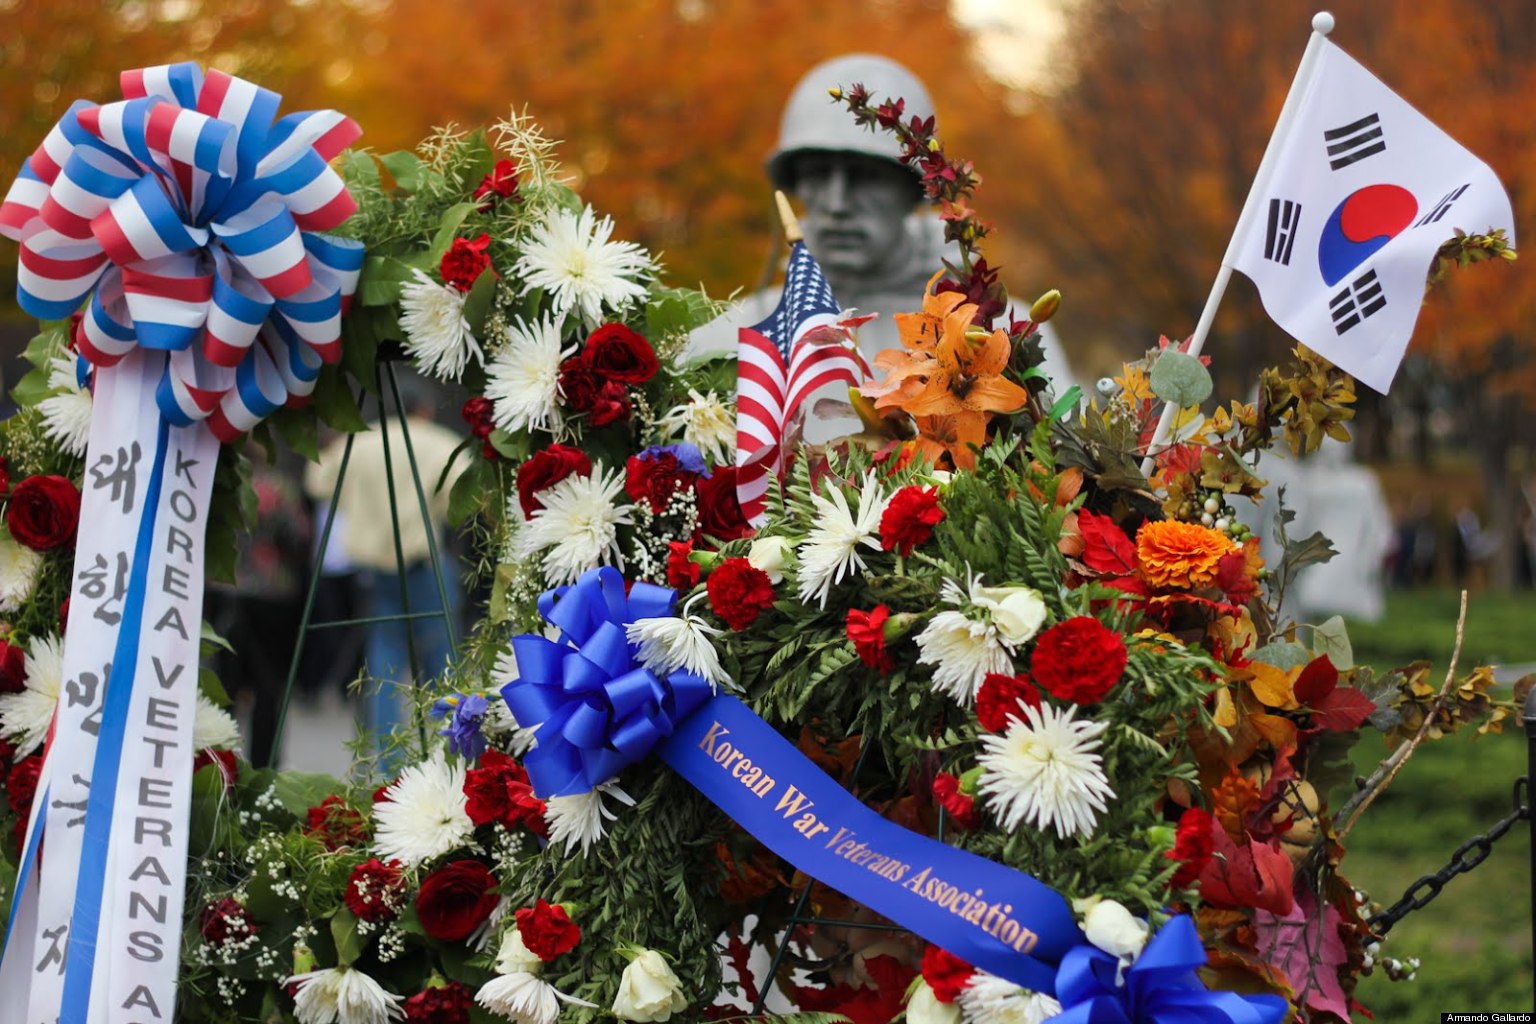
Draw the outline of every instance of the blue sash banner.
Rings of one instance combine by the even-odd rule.
[[[1069,950],[1086,942],[1064,897],[1039,881],[1005,866],[906,829],[880,816],[847,791],[738,699],[721,694],[687,718],[655,753],[765,846],[807,874],[977,967],[1036,991],[1053,992],[1057,965]]]

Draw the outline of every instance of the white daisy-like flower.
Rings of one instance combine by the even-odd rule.
[[[860,545],[879,550],[878,528],[881,517],[891,498],[882,492],[873,471],[869,471],[862,482],[857,513],[851,510],[841,487],[829,483],[830,499],[819,493],[812,494],[812,501],[818,513],[817,521],[798,550],[800,600],[807,603],[814,597],[824,609],[832,587],[845,577],[864,570],[865,564],[859,550]]]
[[[77,457],[85,455],[89,434],[93,404],[92,394],[80,383],[76,357],[72,355],[61,355],[51,358],[47,385],[52,394],[37,405],[42,416],[44,433],[66,451]]]
[[[404,1012],[400,1005],[405,997],[387,992],[379,983],[366,974],[348,967],[338,967],[311,971],[287,978],[284,985],[297,984],[294,1012],[299,1024],[385,1024],[389,1021],[404,1019]]]
[[[57,708],[62,685],[62,638],[55,636],[33,638],[24,656],[24,687],[20,692],[0,695],[0,734],[15,745],[19,757],[41,748]]]
[[[1043,1024],[1063,1011],[1061,1004],[1050,996],[1023,988],[1007,980],[977,969],[957,998],[968,1024]]]
[[[934,665],[933,685],[936,690],[951,697],[963,706],[970,706],[987,675],[991,673],[1013,674],[1014,666],[1007,644],[990,618],[973,618],[958,609],[968,603],[968,595],[952,580],[946,580],[941,591],[943,600],[958,607],[937,613],[915,639],[919,650],[918,664]]]
[[[683,440],[696,446],[716,464],[725,463],[734,451],[736,440],[736,428],[735,415],[731,407],[712,390],[703,396],[695,389],[688,389],[689,403],[675,407],[658,420],[658,426],[671,437],[681,431]]]
[[[504,699],[491,700],[481,727],[482,734],[495,740],[497,747],[512,756],[520,758],[533,746],[537,728],[525,728],[520,725],[506,704]],[[513,646],[509,642],[497,655],[494,661],[489,688],[499,693],[503,687],[521,678]]]
[[[406,767],[387,791],[387,799],[375,805],[376,830],[373,846],[380,860],[397,859],[407,866],[414,866],[453,850],[467,842],[472,836],[474,825],[467,813],[467,798],[464,791],[466,769],[462,760],[448,763],[442,750],[438,748],[428,760]]]
[[[587,327],[594,327],[602,320],[604,306],[617,311],[645,294],[645,288],[633,279],[651,270],[651,261],[644,249],[635,243],[610,241],[614,226],[610,217],[598,219],[589,204],[579,214],[556,208],[545,222],[535,227],[522,245],[522,254],[514,269],[525,278],[525,293],[539,288],[548,293],[558,314],[575,311]]]
[[[494,353],[487,367],[486,397],[493,402],[492,419],[496,426],[510,433],[531,429],[554,430],[562,421],[559,385],[561,364],[575,349],[563,346],[564,317],[546,317],[530,324],[517,318],[508,326],[506,343]]]
[[[42,554],[18,543],[8,533],[0,532],[0,612],[15,613],[31,595],[43,562]]]
[[[563,993],[526,970],[511,973],[498,975],[481,987],[475,998],[481,1006],[506,1018],[516,1024],[554,1024],[560,1013],[560,1002],[592,1008],[597,1005]]]
[[[704,678],[716,687],[730,683],[711,638],[720,635],[722,631],[705,623],[701,618],[687,613],[686,608],[681,615],[634,620],[625,628],[628,641],[639,646],[639,661],[654,673],[663,677],[679,668]]]
[[[617,815],[606,806],[602,797],[611,796],[626,806],[633,807],[636,802],[613,781],[601,785],[586,793],[576,795],[552,797],[546,801],[545,819],[549,827],[549,843],[563,846],[570,853],[578,846],[584,854],[597,842],[607,836],[604,821],[617,820]]]
[[[402,286],[399,324],[405,336],[406,347],[420,372],[442,381],[457,382],[472,356],[477,363],[483,362],[483,353],[464,314],[466,294],[455,288],[435,282],[419,269],[413,269],[413,280]]]
[[[218,750],[238,750],[241,745],[241,737],[238,725],[230,714],[217,706],[199,691],[196,701],[193,730],[193,746],[195,750],[213,749]]]
[[[612,565],[622,571],[624,563],[618,540],[618,526],[632,523],[633,505],[623,500],[625,477],[622,469],[609,473],[599,462],[589,476],[573,474],[539,493],[543,505],[518,532],[519,557],[540,556],[542,569],[551,584],[573,583],[586,571],[604,565]]]
[[[984,751],[977,759],[983,770],[978,791],[987,797],[1003,826],[1011,832],[1025,821],[1042,830],[1053,826],[1059,839],[1091,834],[1100,812],[1106,809],[1105,799],[1115,796],[1103,772],[1099,748],[1108,723],[1075,720],[1076,706],[1060,711],[1048,703],[1036,708],[1021,704],[1025,719],[1012,718],[1004,734],[982,736]]]

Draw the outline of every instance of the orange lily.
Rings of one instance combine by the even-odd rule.
[[[958,291],[934,292],[934,286],[945,272],[942,268],[930,278],[925,287],[922,310],[914,313],[898,313],[894,315],[899,341],[911,351],[934,353],[939,340],[944,319],[964,300],[965,295]]]

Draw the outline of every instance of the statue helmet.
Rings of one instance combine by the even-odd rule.
[[[848,111],[829,97],[828,89],[861,84],[869,90],[873,102],[883,102],[887,97],[904,99],[906,116],[930,117],[933,113],[933,102],[921,81],[910,70],[888,58],[871,54],[850,54],[834,58],[810,69],[794,88],[782,114],[777,147],[767,160],[768,175],[777,188],[793,188],[792,157],[806,151],[849,153],[898,162],[901,148],[893,135],[882,130],[872,131],[855,123]]]

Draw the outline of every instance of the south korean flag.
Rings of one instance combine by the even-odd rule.
[[[1379,392],[1386,392],[1408,346],[1424,294],[1426,276],[1437,249],[1458,230],[1480,234],[1502,227],[1514,243],[1511,203],[1493,171],[1334,45],[1324,40],[1311,82],[1305,83],[1290,130],[1270,143],[1276,151],[1266,186],[1251,198],[1229,252],[1231,265],[1254,280],[1267,313],[1293,337]]]

